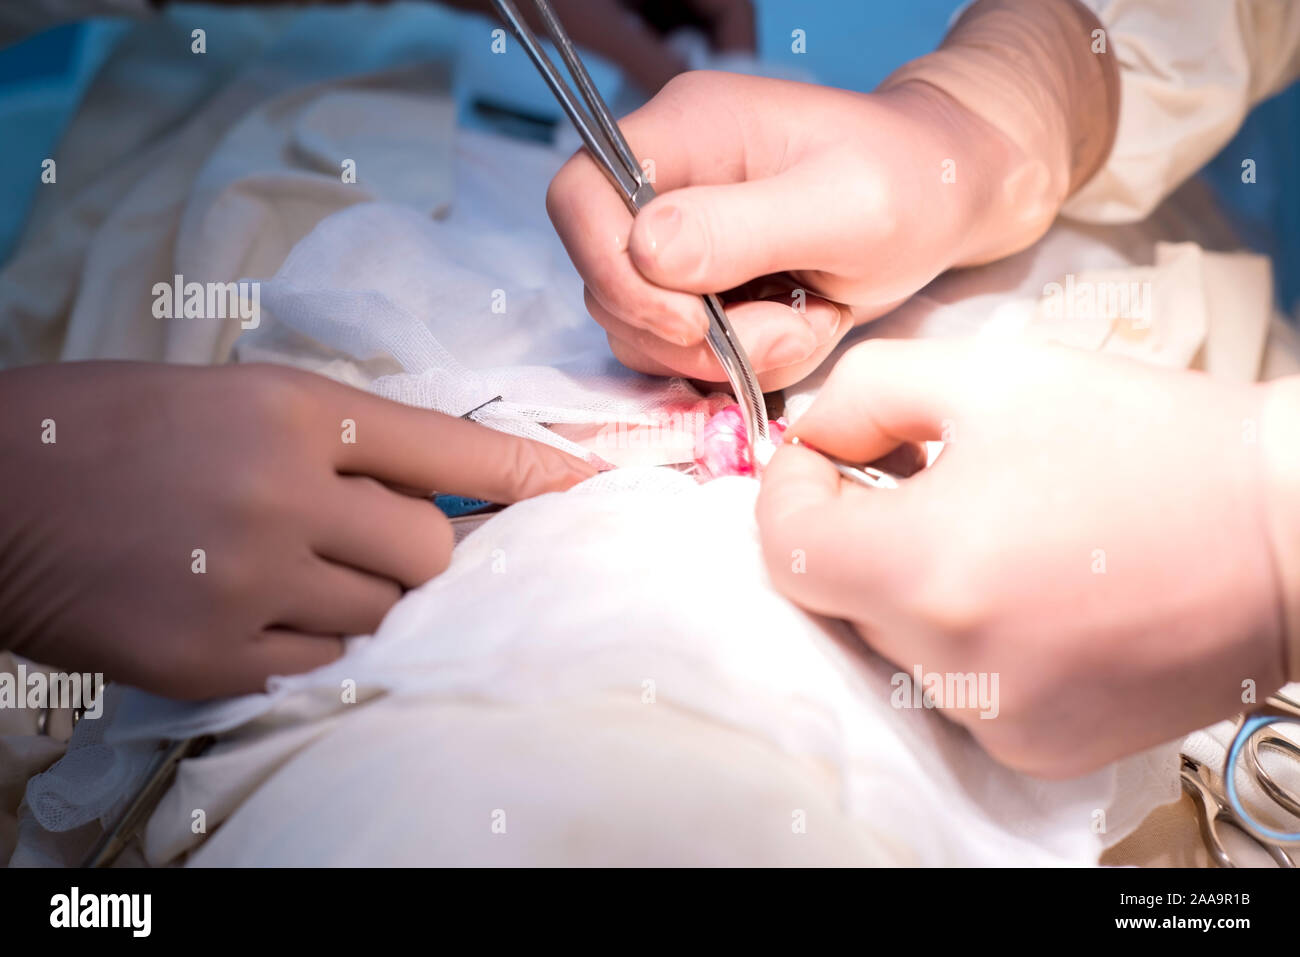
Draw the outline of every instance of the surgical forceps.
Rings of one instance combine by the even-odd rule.
[[[796,436],[790,439],[790,444],[811,450],[826,459],[842,477],[858,485],[869,488],[894,489],[899,488],[898,475],[870,466],[857,466],[829,454],[801,440]]]
[[[1270,751],[1296,759],[1300,771],[1300,743],[1266,728],[1279,723],[1300,724],[1300,704],[1281,694],[1273,694],[1259,709],[1239,716],[1224,761],[1220,781],[1215,781],[1206,766],[1186,754],[1182,755],[1181,782],[1184,790],[1194,800],[1202,838],[1213,861],[1220,867],[1238,867],[1223,842],[1219,827],[1223,823],[1248,837],[1281,867],[1294,868],[1296,863],[1284,848],[1300,847],[1300,831],[1285,831],[1260,821],[1241,799],[1238,783],[1238,772],[1247,774],[1278,808],[1300,819],[1300,796],[1278,783],[1262,762],[1261,752]],[[1222,793],[1214,786],[1222,783]]]
[[[578,89],[578,97],[568,86],[512,0],[493,0],[494,5],[528,54],[584,142],[589,153],[619,192],[633,217],[656,196],[655,190],[622,134],[613,115],[595,87],[572,42],[547,0],[531,0]],[[708,319],[707,343],[721,365],[742,412],[751,451],[771,449],[765,401],[755,373],[715,294],[701,296]]]

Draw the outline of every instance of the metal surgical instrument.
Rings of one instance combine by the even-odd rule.
[[[556,68],[512,0],[493,0],[495,7],[516,36],[578,132],[593,159],[622,196],[633,217],[656,196],[655,190],[622,134],[610,110],[595,87],[572,42],[547,0],[531,0],[578,89],[577,96]],[[702,295],[708,319],[707,342],[722,367],[742,411],[751,451],[769,446],[768,421],[763,393],[747,356],[733,330],[717,295]]]
[[[1300,795],[1280,785],[1264,766],[1260,754],[1262,749],[1300,759],[1300,748],[1293,739],[1265,729],[1272,725],[1284,723],[1300,726],[1300,704],[1277,692],[1267,698],[1261,707],[1240,716],[1224,762],[1223,777],[1226,800],[1246,831],[1259,842],[1280,847],[1300,847],[1300,830],[1282,830],[1259,821],[1243,803],[1238,789],[1237,770],[1245,756],[1245,771],[1278,807],[1296,817],[1300,817]]]
[[[101,836],[82,861],[81,866],[88,868],[109,868],[120,854],[139,834],[172,784],[182,761],[202,754],[216,740],[211,735],[203,735],[169,742],[161,745],[142,783],[118,818]]]
[[[833,456],[801,440],[796,436],[789,439],[789,444],[802,447],[816,453],[828,461],[842,477],[858,485],[869,488],[888,489],[896,489],[900,486],[898,477],[891,473],[871,466],[857,466]]]
[[[1268,729],[1270,725],[1285,723],[1300,725],[1300,704],[1281,694],[1273,694],[1256,710],[1239,716],[1219,775],[1214,775],[1206,765],[1186,754],[1182,755],[1181,785],[1195,805],[1202,838],[1215,864],[1221,867],[1241,867],[1223,841],[1220,827],[1225,824],[1248,838],[1280,867],[1294,868],[1295,862],[1285,849],[1300,847],[1300,831],[1286,831],[1259,820],[1257,812],[1244,804],[1239,788],[1239,774],[1252,780],[1267,799],[1283,812],[1300,819],[1300,795],[1279,783],[1263,762],[1260,752],[1269,751],[1294,759],[1296,771],[1300,771],[1300,745],[1295,740]]]

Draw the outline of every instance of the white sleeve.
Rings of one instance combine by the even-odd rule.
[[[1063,206],[1062,215],[1091,222],[1137,221],[1226,146],[1255,104],[1281,90],[1300,74],[1300,3],[1293,0],[1083,0],[1105,27],[1110,52],[1117,57],[1121,75],[1120,111],[1116,141],[1106,164]]]
[[[153,11],[148,0],[5,0],[0,5],[0,47],[8,45],[48,28],[64,23],[92,17],[122,15],[145,16]]]

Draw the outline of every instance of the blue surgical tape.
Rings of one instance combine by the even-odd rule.
[[[453,518],[473,514],[488,509],[496,507],[494,503],[479,499],[455,495],[438,494],[433,497],[433,503],[449,518]]]

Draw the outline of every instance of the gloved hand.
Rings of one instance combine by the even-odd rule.
[[[687,73],[672,80],[651,102],[619,123],[636,156],[652,168],[658,198],[633,218],[585,150],[572,158],[553,180],[546,202],[553,222],[586,285],[586,307],[607,332],[614,355],[633,369],[718,382],[723,374],[704,342],[706,318],[696,293],[726,293],[727,311],[766,390],[780,388],[806,376],[854,324],[880,316],[950,267],[987,262],[1024,248],[1044,233],[1064,199],[1099,167],[1109,149],[1117,114],[1117,73],[1112,63],[1089,52],[1092,15],[1072,0],[983,0],[965,13],[941,50],[906,65],[873,95],[721,73]]]
[[[1286,679],[1286,607],[1300,608],[1300,455],[1287,451],[1300,433],[1300,379],[1250,387],[1056,347],[1010,347],[1004,343],[875,340],[853,349],[838,363],[811,409],[792,425],[791,434],[830,454],[855,462],[873,461],[905,441],[945,440],[936,463],[890,492],[845,484],[824,458],[807,449],[781,445],[763,477],[757,512],[767,567],[776,588],[810,611],[848,620],[868,644],[906,673],[997,674],[1000,699],[994,719],[981,718],[976,707],[950,711],[999,761],[1050,778],[1077,774],[1229,716],[1277,689]]]
[[[606,331],[616,358],[637,370],[720,382],[722,373],[704,343],[706,317],[696,294],[729,290],[727,311],[766,389],[781,388],[810,373],[852,326],[887,312],[950,266],[980,260],[992,237],[1007,232],[1009,218],[1037,209],[1048,222],[1054,213],[1035,196],[1043,182],[1027,176],[1009,203],[990,202],[976,164],[1006,166],[1016,161],[1016,150],[995,129],[925,83],[904,84],[884,93],[867,95],[776,80],[715,73],[690,73],[673,80],[652,102],[620,123],[641,162],[654,162],[658,198],[633,219],[585,151],[572,158],[550,185],[547,210],[586,285],[586,306]],[[942,181],[949,161],[956,182]]]
[[[854,324],[888,311],[962,256],[978,227],[976,198],[961,179],[949,190],[940,185],[941,164],[974,136],[970,117],[937,92],[916,84],[884,95],[866,95],[782,81],[718,73],[687,73],[670,82],[656,98],[619,124],[637,157],[654,165],[657,199],[633,219],[586,151],[575,155],[554,179],[546,198],[552,221],[586,284],[586,307],[606,331],[615,357],[638,371],[722,382],[722,372],[704,342],[707,320],[697,294],[730,290],[727,312],[766,389],[781,388],[809,373]]]
[[[339,656],[342,635],[372,632],[403,592],[438,574],[449,563],[453,531],[432,502],[396,489],[461,494],[505,503],[570,486],[595,470],[559,451],[438,413],[403,406],[307,373],[274,366],[193,367],[99,362],[30,367],[0,374],[0,405],[4,408],[0,486],[5,489],[0,558],[0,632],[7,648],[47,665],[104,675],[160,694],[187,699],[261,691],[268,676],[310,670]]]

